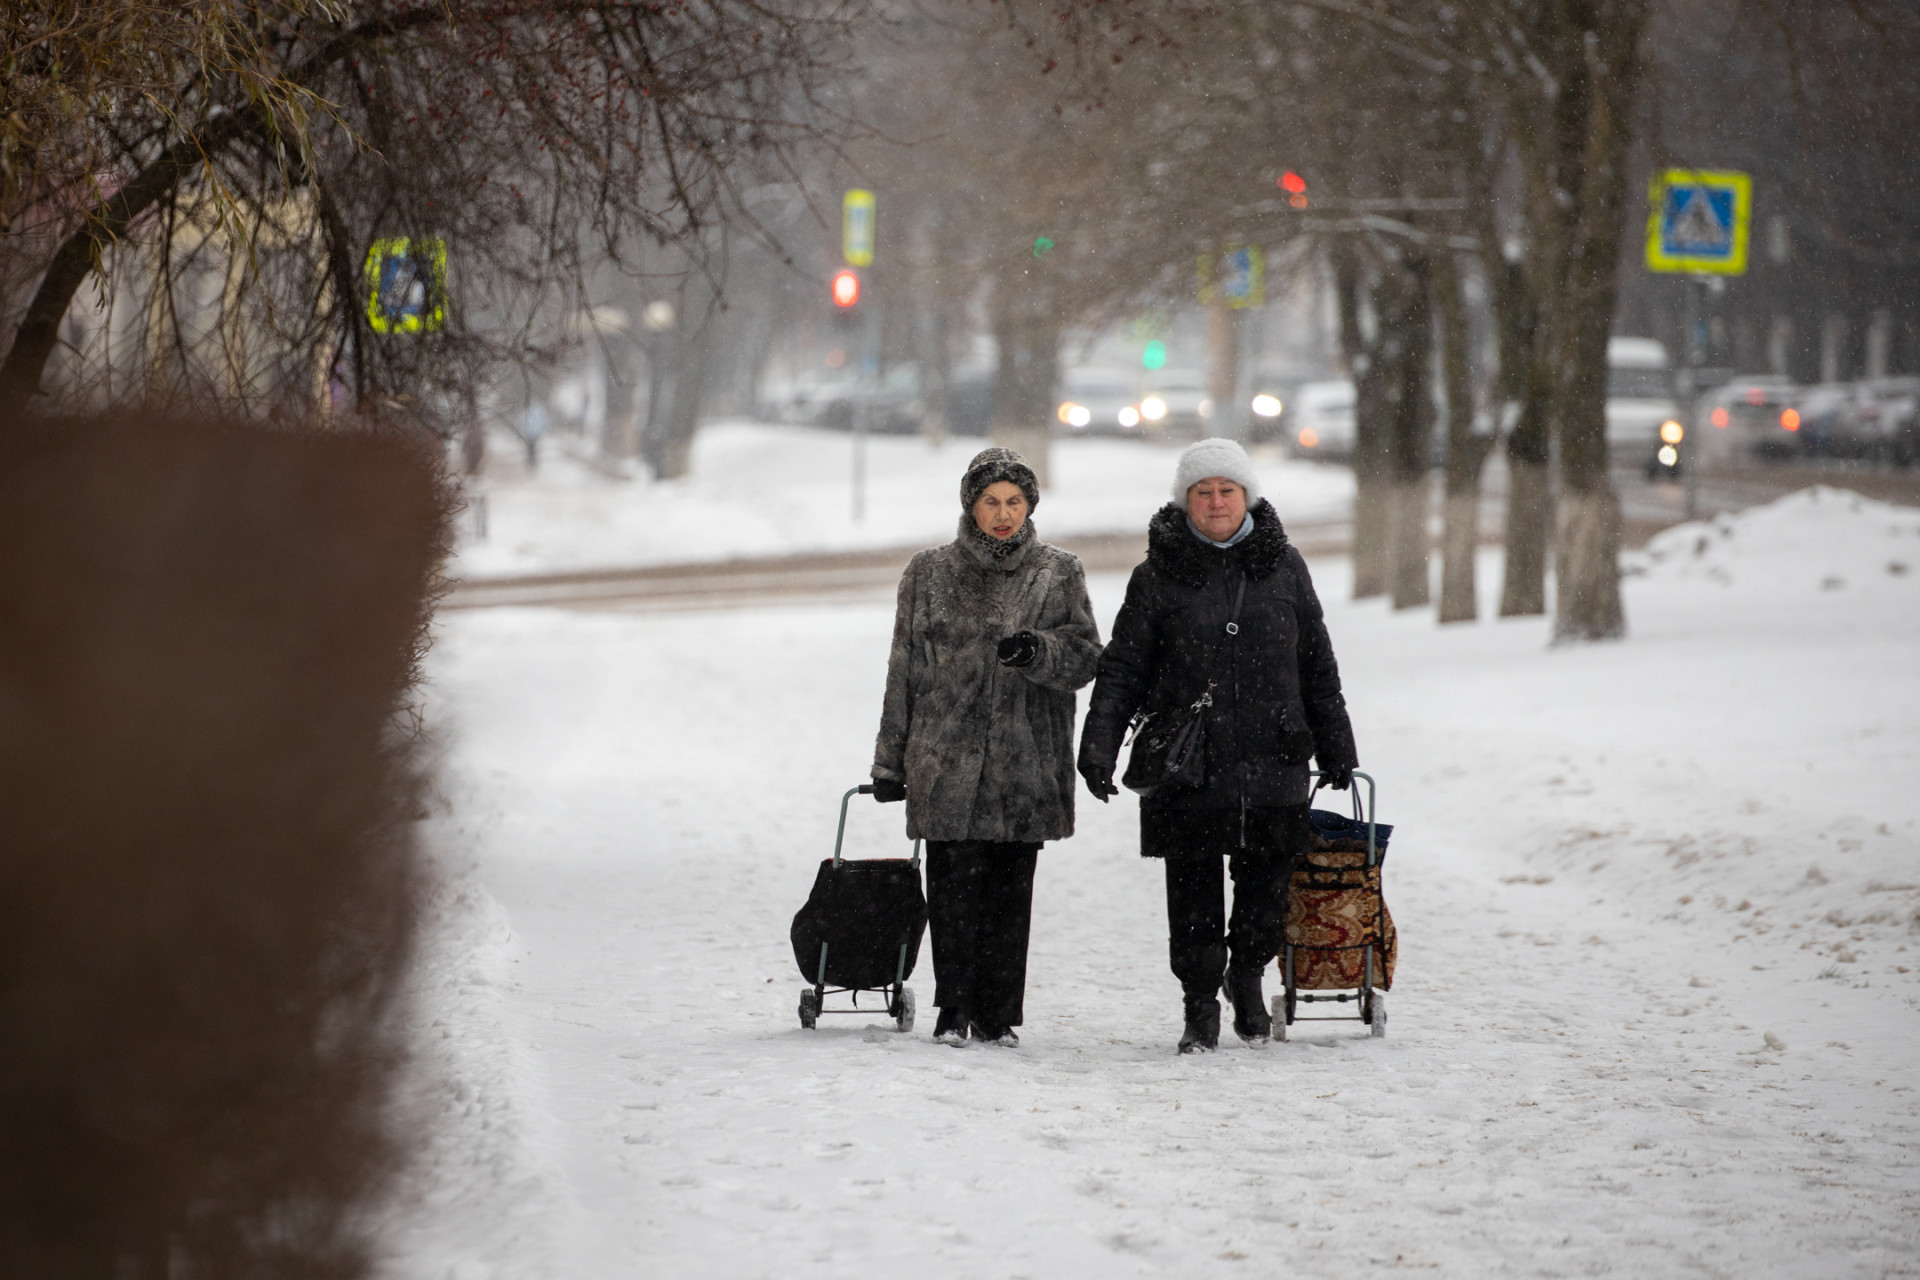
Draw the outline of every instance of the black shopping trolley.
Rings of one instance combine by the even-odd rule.
[[[1385,992],[1390,987],[1397,954],[1397,932],[1383,899],[1382,866],[1392,826],[1376,822],[1374,779],[1367,773],[1354,772],[1352,817],[1310,807],[1308,849],[1293,871],[1288,888],[1285,936],[1279,957],[1284,989],[1271,1000],[1275,1039],[1286,1040],[1289,1026],[1299,1021],[1360,1020],[1375,1037],[1385,1036],[1387,1019]],[[1299,1018],[1297,1005],[1312,1002],[1355,1003],[1357,1014]],[[1368,792],[1363,816],[1357,784],[1364,780]]]
[[[792,920],[791,935],[797,967],[811,985],[800,994],[798,1014],[802,1027],[813,1028],[821,1014],[869,1012],[857,1006],[860,993],[885,997],[885,1011],[902,1033],[914,1026],[915,1004],[913,991],[905,985],[916,963],[928,915],[920,877],[921,841],[915,840],[912,858],[848,860],[841,857],[849,801],[855,794],[872,794],[871,784],[850,788],[842,797],[833,857],[820,863],[809,899]],[[850,1008],[826,1009],[826,996],[849,994]]]

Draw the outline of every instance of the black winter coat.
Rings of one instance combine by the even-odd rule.
[[[1150,520],[1148,559],[1135,569],[1100,663],[1080,746],[1080,764],[1116,768],[1123,737],[1135,712],[1174,715],[1200,698],[1210,680],[1217,682],[1206,718],[1205,782],[1200,788],[1168,787],[1143,800],[1143,824],[1152,827],[1148,810],[1207,811],[1258,809],[1301,804],[1309,798],[1307,760],[1316,756],[1322,767],[1357,765],[1356,749],[1323,612],[1302,556],[1289,542],[1272,504],[1262,499],[1253,509],[1254,530],[1236,546],[1224,549],[1205,544],[1190,531],[1184,509],[1169,503]],[[1235,639],[1225,633],[1236,589],[1243,576],[1247,584]]]

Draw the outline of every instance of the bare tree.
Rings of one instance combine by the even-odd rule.
[[[146,337],[134,363],[157,374],[142,391],[216,396],[258,413],[312,408],[316,385],[359,405],[403,401],[432,416],[462,413],[490,361],[534,359],[552,344],[596,264],[624,262],[640,242],[681,246],[691,271],[708,270],[707,227],[725,220],[755,232],[741,189],[761,177],[790,177],[798,149],[845,125],[826,88],[858,6],[850,0],[703,0],[666,6],[632,0],[408,0],[360,3],[298,3],[194,6],[203,26],[154,35],[172,59],[155,86],[129,82],[109,55],[116,39],[137,45],[146,28],[74,21],[52,33],[25,19],[8,28],[6,99],[36,104],[35,127],[6,145],[32,166],[2,189],[10,244],[29,265],[10,294],[12,330],[0,370],[0,394],[16,400],[35,394],[60,342],[59,327],[89,274],[115,268],[112,284],[135,291]],[[379,333],[363,268],[372,244],[401,239],[443,247],[448,260],[435,324],[401,335]],[[182,292],[210,270],[228,282],[183,306]]]

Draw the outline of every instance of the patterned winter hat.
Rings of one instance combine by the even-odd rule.
[[[972,460],[961,481],[960,496],[963,510],[971,512],[980,495],[995,482],[1008,481],[1018,486],[1026,498],[1030,510],[1038,506],[1039,492],[1035,474],[1018,451],[1002,447],[990,447],[978,453]]]

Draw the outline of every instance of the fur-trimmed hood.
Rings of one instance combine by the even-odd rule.
[[[1161,508],[1150,520],[1148,534],[1148,558],[1156,567],[1177,581],[1194,588],[1206,583],[1218,561],[1211,558],[1221,554],[1232,558],[1253,582],[1267,578],[1279,565],[1290,543],[1272,503],[1262,498],[1250,511],[1255,524],[1251,533],[1237,545],[1224,549],[1208,546],[1190,530],[1185,509],[1172,502]]]

